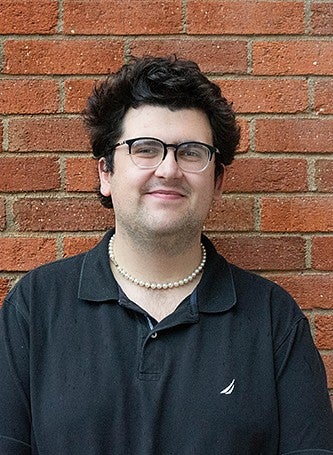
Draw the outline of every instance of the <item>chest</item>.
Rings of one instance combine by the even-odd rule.
[[[95,447],[91,454],[108,453],[100,451],[101,447],[110,448],[116,439],[118,448],[111,453],[174,453],[188,443],[193,444],[193,453],[204,454],[210,446],[212,453],[246,454],[275,453],[262,451],[277,430],[277,412],[274,391],[274,373],[269,344],[259,332],[253,332],[250,340],[240,336],[239,325],[226,317],[207,315],[192,319],[183,317],[181,322],[151,330],[144,316],[118,307],[102,309],[87,320],[80,318],[76,327],[70,327],[69,320],[62,330],[55,325],[42,344],[33,348],[32,399],[34,426],[45,435],[57,435],[58,453],[67,453],[61,445],[69,442],[72,448],[77,444],[78,432],[80,440]],[[241,442],[248,452],[237,450]],[[53,453],[50,446],[45,453]],[[128,447],[128,452],[122,452],[124,447]],[[72,449],[73,454],[80,453]]]

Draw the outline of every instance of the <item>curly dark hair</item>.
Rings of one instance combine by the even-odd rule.
[[[215,156],[215,179],[223,172],[223,165],[227,165],[232,162],[240,137],[240,130],[235,118],[235,114],[230,103],[224,98],[218,85],[212,82],[201,72],[199,67],[195,62],[178,58],[174,56],[166,57],[147,57],[139,58],[133,57],[129,63],[124,65],[115,73],[110,74],[104,81],[95,85],[84,112],[84,120],[89,132],[93,155],[97,159],[105,157],[108,170],[113,173],[113,158],[114,146],[121,137],[124,117],[129,109],[145,105],[165,106],[172,110],[196,108],[204,112],[207,116],[211,124],[213,136],[213,144],[222,153]],[[106,208],[112,208],[112,199],[99,194],[101,202]]]

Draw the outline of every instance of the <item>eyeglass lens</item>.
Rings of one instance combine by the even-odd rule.
[[[189,142],[177,145],[176,147],[176,160],[180,168],[185,171],[192,172],[199,172],[205,169],[209,163],[210,155],[210,149],[203,144],[194,142]],[[130,153],[133,161],[138,167],[148,169],[157,167],[163,161],[165,147],[163,143],[155,139],[146,139],[136,139],[130,146]]]

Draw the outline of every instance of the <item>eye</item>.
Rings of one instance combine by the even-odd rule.
[[[140,141],[137,141],[132,144],[131,153],[137,156],[143,157],[149,159],[149,158],[153,158],[160,154],[162,150],[163,153],[163,148],[160,143],[152,141],[142,140],[138,140]]]
[[[154,155],[160,152],[159,151],[159,150],[153,147],[146,147],[142,146],[138,148],[135,148],[134,150],[134,154],[139,155],[146,155],[144,156]]]
[[[183,156],[192,157],[197,157],[202,155],[200,154],[202,154],[200,150],[199,151],[194,149],[187,149],[189,150],[184,150],[182,154]]]
[[[183,159],[189,161],[195,161],[202,160],[205,156],[206,158],[207,152],[206,147],[203,146],[199,144],[193,143],[189,143],[181,146],[178,150],[178,157],[179,159]]]

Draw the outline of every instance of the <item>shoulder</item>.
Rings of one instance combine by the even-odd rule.
[[[265,301],[276,298],[286,300],[290,302],[293,300],[288,292],[280,286],[272,281],[256,273],[241,268],[236,265],[231,263],[218,252],[213,244],[205,237],[203,237],[207,251],[207,258],[206,275],[211,285],[225,286],[227,282],[231,282],[237,295],[237,300],[243,300],[257,302]]]
[[[215,295],[219,296],[220,303],[225,301],[227,295],[232,296],[233,304],[228,307],[233,310],[233,317],[249,323],[252,330],[265,330],[269,332],[269,337],[273,338],[277,343],[281,342],[301,321],[306,321],[306,318],[299,306],[289,292],[276,283],[258,274],[248,271],[228,262],[224,257],[216,252],[211,250],[211,257],[209,278],[206,284],[208,288],[215,288]]]
[[[273,305],[278,303],[280,305],[290,306],[294,308],[299,308],[294,299],[288,291],[275,282],[265,277],[253,272],[242,269],[232,264],[228,263],[239,299],[244,299],[259,302],[263,300],[268,301]]]
[[[80,272],[81,267],[85,256],[88,253],[82,253],[78,255],[61,259],[41,265],[26,273],[18,282],[8,296],[9,296],[19,288],[24,288],[31,285],[38,286],[48,286],[52,282],[56,282],[60,280],[62,283],[66,279]]]
[[[5,302],[25,309],[29,311],[33,309],[37,312],[39,308],[48,306],[48,308],[57,307],[75,302],[79,299],[79,293],[80,285],[85,281],[87,287],[98,288],[96,281],[102,279],[104,270],[110,269],[108,264],[107,245],[111,232],[109,231],[94,248],[86,252],[71,257],[65,258],[39,266],[26,274],[13,288],[6,297]]]
[[[291,334],[297,327],[301,323],[307,325],[307,318],[295,300],[289,292],[276,283],[266,278],[251,272],[242,269],[234,265],[229,264],[232,274],[237,295],[237,302],[240,308],[246,313],[255,314],[259,324],[264,324],[269,322],[272,338],[279,344]]]
[[[62,259],[42,265],[28,272],[15,284],[6,297],[4,303],[15,306],[16,310],[22,313],[26,313],[30,312],[31,304],[38,307],[40,303],[46,302],[52,300],[52,296],[70,292],[76,287],[79,279],[81,269],[86,253],[83,253],[76,256]]]
[[[206,244],[208,255],[207,267],[204,276],[203,284],[205,285],[206,295],[220,301],[225,301],[227,297],[230,302],[229,308],[235,306],[238,312],[252,313],[258,315],[258,318],[266,316],[271,318],[282,313],[296,319],[305,318],[299,307],[289,292],[276,283],[264,277],[250,271],[241,268],[229,262],[220,254],[216,250],[214,246],[208,239],[204,238]]]
[[[294,303],[294,300],[288,291],[273,281],[256,273],[243,269],[233,264],[228,263],[238,294],[241,297],[245,296],[248,298],[254,298],[257,300],[262,297],[267,297],[274,300],[279,299],[290,303]]]

